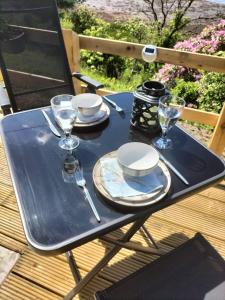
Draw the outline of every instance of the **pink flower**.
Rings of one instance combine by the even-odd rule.
[[[208,54],[214,54],[224,49],[225,47],[225,20],[222,19],[218,24],[209,26],[203,29],[202,33],[198,35],[187,40],[181,42],[177,42],[173,49],[186,51],[193,52]],[[201,78],[201,74],[196,70],[188,68],[170,65],[171,64],[165,64],[158,72],[156,76],[157,80],[161,80],[165,83],[166,82],[173,85],[177,77],[178,78],[182,78],[185,80],[197,81]]]

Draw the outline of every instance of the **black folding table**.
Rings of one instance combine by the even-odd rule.
[[[107,121],[98,126],[84,130],[80,130],[76,132],[81,141],[80,145],[75,154],[80,160],[84,170],[84,175],[87,181],[87,186],[90,192],[96,208],[101,218],[101,223],[97,222],[88,202],[84,200],[84,196],[81,189],[74,184],[65,183],[62,176],[63,162],[67,153],[58,147],[58,138],[52,134],[39,108],[6,116],[1,122],[1,133],[21,217],[26,237],[29,244],[34,250],[44,255],[54,255],[62,253],[66,253],[74,277],[77,282],[76,286],[64,299],[70,299],[84,287],[94,275],[98,273],[121,248],[123,243],[128,241],[143,224],[150,215],[179,201],[185,197],[209,186],[223,178],[225,174],[224,162],[217,156],[176,125],[169,133],[174,143],[174,148],[170,150],[163,150],[163,154],[180,172],[191,183],[186,185],[171,171],[172,184],[169,192],[166,197],[155,204],[143,209],[129,210],[121,210],[110,205],[106,201],[95,189],[92,178],[92,170],[97,160],[103,155],[116,149],[123,144],[129,141],[140,141],[151,144],[151,137],[136,130],[130,125],[133,97],[132,93],[119,93],[109,97],[124,109],[124,114],[118,113],[114,108],[110,107],[110,116]],[[94,239],[103,237],[104,235],[134,221],[134,223],[121,239],[112,248],[94,268],[81,280],[71,250]],[[46,109],[49,116],[54,121],[51,109]]]

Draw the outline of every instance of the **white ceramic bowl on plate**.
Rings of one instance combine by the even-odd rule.
[[[125,174],[131,176],[144,176],[149,174],[157,165],[159,161],[159,155],[157,151],[151,146],[143,143],[137,142],[131,142],[123,145],[118,149],[117,154],[117,159],[120,166]]]
[[[83,116],[85,117],[89,117],[94,115],[99,111],[103,101],[102,100],[101,96],[95,94],[87,93],[83,93],[85,94],[80,94],[73,97],[72,100],[72,106],[76,108],[78,108],[79,113]]]

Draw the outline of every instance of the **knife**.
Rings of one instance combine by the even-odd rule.
[[[45,118],[48,123],[50,129],[53,133],[55,135],[58,137],[61,137],[61,135],[57,128],[54,126],[47,114],[43,109],[42,112]]]
[[[106,96],[102,96],[102,97],[105,101],[109,103],[115,108],[117,112],[123,112],[123,109],[113,101],[107,97]]]
[[[189,185],[189,183],[184,177],[171,163],[160,153],[159,152],[159,156],[162,161],[178,176],[186,185]]]

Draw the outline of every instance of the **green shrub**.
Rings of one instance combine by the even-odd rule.
[[[127,81],[131,80],[132,82],[132,77],[137,75],[139,76],[142,72],[143,77],[150,76],[155,72],[155,65],[153,64],[150,65],[141,60],[134,59],[113,55],[98,53],[93,53],[86,51],[82,51],[81,58],[83,67],[87,66],[94,71],[98,71],[108,77],[111,78],[121,79],[123,76],[123,80]],[[149,32],[147,24],[139,19],[135,19],[127,21],[115,21],[110,23],[100,19],[96,18],[96,24],[86,29],[83,33],[86,35],[117,40],[129,41],[141,43],[146,43],[149,39]]]
[[[197,101],[200,109],[202,109],[208,111],[220,112],[221,109],[225,100],[225,74],[216,73],[212,72],[208,73],[205,72],[200,81],[200,96]]]
[[[70,19],[73,25],[72,28],[76,33],[81,34],[85,33],[85,31],[89,29],[93,26],[97,25],[97,19],[96,14],[85,6],[83,5],[79,5],[81,6],[77,6],[71,13],[70,11]]]
[[[82,6],[76,6],[76,9],[70,12],[69,18],[72,24],[73,24],[72,29],[79,34],[103,38],[146,44],[155,44],[160,46],[162,41],[162,37],[156,34],[156,26],[158,25],[153,22],[145,21],[137,18],[125,20],[116,20],[112,22],[107,22],[97,17],[95,13],[86,6],[80,5]],[[83,68],[88,68],[94,72],[98,72],[103,75],[109,78],[122,79],[126,82],[132,81],[133,83],[132,77],[139,78],[142,80],[151,79],[159,67],[159,64],[151,64],[147,63],[142,60],[133,59],[114,55],[85,51],[81,51],[81,63]],[[64,23],[68,29],[68,23],[65,18]]]
[[[192,81],[187,82],[182,79],[178,80],[176,80],[176,85],[172,90],[172,92],[173,94],[183,98],[188,106],[197,108],[197,104],[198,104],[196,101],[199,95],[199,82],[190,82]]]

